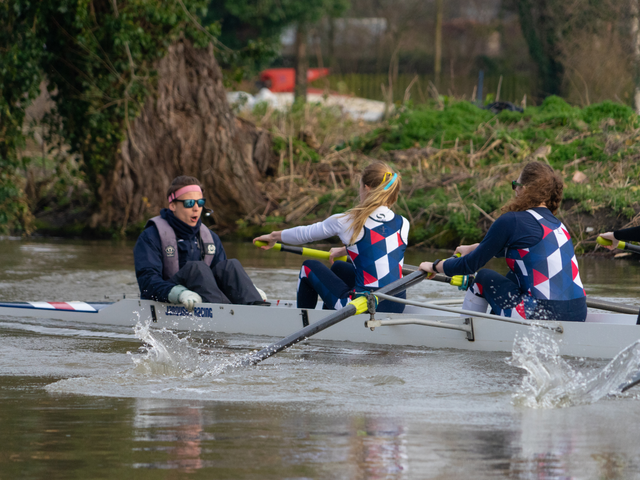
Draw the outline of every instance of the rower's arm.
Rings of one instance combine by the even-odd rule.
[[[510,212],[499,217],[490,228],[485,237],[475,249],[467,255],[457,258],[446,259],[442,265],[444,272],[447,276],[462,275],[468,275],[476,272],[485,265],[488,261],[497,256],[503,256],[505,247],[510,244],[515,226],[515,216]]]
[[[640,226],[634,227],[615,231],[613,232],[615,239],[625,241],[640,241]]]
[[[338,236],[343,232],[344,228],[340,221],[342,214],[336,214],[322,221],[311,225],[295,227],[283,230],[281,233],[282,242],[293,245],[300,245],[326,239],[338,235]]]

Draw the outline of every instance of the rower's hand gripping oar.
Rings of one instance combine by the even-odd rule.
[[[449,276],[439,273],[427,278],[431,280],[456,286],[460,290],[466,291],[473,282],[474,278],[474,275],[459,275]],[[403,275],[407,275],[414,272],[419,270],[419,268],[415,266],[405,264],[403,267]]]
[[[622,250],[631,252],[636,253],[640,253],[640,246],[628,243],[624,241],[619,241],[617,248]],[[598,235],[596,241],[599,245],[606,246],[612,246],[612,241],[599,236]]]
[[[332,326],[351,316],[364,313],[369,310],[368,303],[368,299],[375,296],[375,290],[369,297],[365,296],[359,297],[352,301],[343,308],[289,336],[255,353],[248,354],[236,365],[243,366],[247,366],[256,364],[295,344]],[[377,290],[377,292],[390,295],[394,295],[422,281],[427,275],[425,271],[418,270],[413,273]]]

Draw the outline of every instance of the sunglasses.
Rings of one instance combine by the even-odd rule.
[[[516,190],[517,187],[522,187],[523,185],[514,180],[514,181],[511,182],[512,190]]]
[[[184,208],[193,208],[196,203],[200,208],[204,207],[206,201],[205,197],[197,200],[193,199],[181,200],[173,200],[174,202],[178,202],[182,203]]]

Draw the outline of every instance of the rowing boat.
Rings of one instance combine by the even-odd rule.
[[[384,345],[398,345],[483,351],[511,352],[516,335],[525,335],[541,325],[558,343],[561,355],[594,358],[612,358],[624,348],[640,338],[640,326],[636,325],[637,315],[617,314],[590,311],[586,322],[539,322],[506,319],[487,314],[463,316],[455,313],[440,311],[409,305],[402,314],[376,313],[373,320],[370,314],[356,315],[317,334],[316,338],[335,341],[360,342]],[[293,301],[271,300],[271,307],[221,304],[199,304],[191,313],[181,306],[146,300],[128,298],[112,303],[58,302],[0,302],[0,316],[31,318],[42,318],[99,325],[133,326],[140,322],[148,322],[154,327],[182,331],[260,335],[282,338],[325,317],[328,312],[319,308],[312,310],[296,308]],[[433,301],[422,305],[446,310],[448,305],[459,303],[461,299]]]

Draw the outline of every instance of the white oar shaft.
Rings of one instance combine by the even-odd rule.
[[[376,293],[376,296],[383,300],[387,300],[400,303],[452,313],[474,317],[478,317],[510,323],[531,326],[535,326],[555,331],[558,333],[563,333],[563,329],[562,326],[530,321],[523,319],[518,319],[467,310],[447,307],[426,303],[409,300],[383,294]]]

